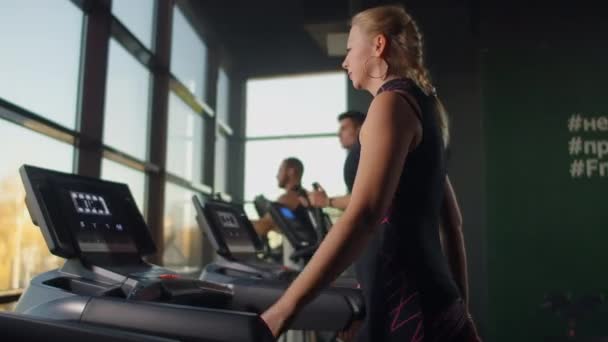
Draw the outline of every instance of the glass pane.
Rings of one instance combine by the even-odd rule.
[[[81,37],[83,13],[69,1],[19,0],[21,1],[0,1],[0,41],[2,45],[0,56],[0,73],[2,80],[0,84],[0,97],[6,100],[47,118],[71,129],[75,129],[80,60]]]
[[[9,312],[14,311],[14,310],[16,306],[17,302],[13,302],[13,303],[4,304],[0,304],[0,311],[7,311]]]
[[[251,80],[247,82],[247,125],[247,137],[334,132],[338,129],[337,116],[346,110],[347,103],[346,101],[347,85],[345,73],[325,73],[312,75],[295,76],[258,80]]]
[[[57,267],[63,263],[63,259],[51,256],[39,228],[33,225],[24,201],[25,193],[18,171],[19,167],[24,163],[70,173],[73,166],[73,147],[16,125],[0,120],[0,136],[11,144],[0,144],[0,202],[0,290],[24,288],[28,285],[32,277],[44,271]]]
[[[207,51],[207,47],[192,27],[179,8],[175,6],[173,21],[171,59],[171,71],[190,91],[194,95],[201,100],[205,100]]]
[[[134,58],[118,43],[113,38],[110,42],[108,74],[106,92],[104,132],[104,143],[141,160],[146,160],[147,154],[149,117],[150,72]]]
[[[191,110],[191,108],[178,97],[170,92],[169,101],[169,121],[167,147],[167,170],[172,173],[185,179],[198,183],[202,182],[202,174],[203,170],[202,165],[204,151],[202,144],[204,138],[203,119],[200,115]]]
[[[347,193],[346,187],[343,178],[343,166],[346,156],[346,151],[341,147],[337,138],[312,138],[310,139],[292,139],[257,141],[250,141],[246,143],[245,194],[245,200],[252,200],[256,195],[263,194],[270,199],[276,198],[284,191],[278,188],[276,176],[281,162],[288,157],[297,157],[303,162],[304,170],[302,185],[310,191],[312,182],[319,182],[325,189],[330,196],[343,195]]]
[[[142,172],[105,158],[102,160],[102,178],[108,180],[127,184],[141,213],[144,214],[146,206],[145,205],[146,175]]]
[[[119,21],[125,25],[135,36],[138,40],[144,44],[147,48],[151,49],[153,36],[155,0],[112,0],[112,11]]]
[[[230,104],[229,95],[229,85],[230,87],[229,79],[225,71],[221,67],[219,70],[217,89],[217,93],[216,114],[218,119],[225,124],[229,125],[229,102]]]
[[[216,143],[214,171],[215,178],[214,187],[214,192],[227,192],[228,164],[227,166],[228,150],[228,140],[224,135],[220,133],[217,137]]]
[[[167,267],[182,272],[190,272],[201,269],[202,264],[202,235],[195,219],[195,212],[191,198],[196,193],[171,183],[166,183],[165,196],[164,233],[164,245],[163,264]]]

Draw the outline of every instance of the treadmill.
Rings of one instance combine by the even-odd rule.
[[[269,202],[268,209],[273,221],[277,224],[288,240],[294,247],[295,251],[291,256],[292,260],[302,259],[308,261],[316,251],[331,226],[331,221],[327,215],[317,208],[310,208],[308,213],[310,218],[309,220],[301,220],[286,206],[277,202]],[[343,288],[358,288],[358,281],[352,276],[346,276],[342,275],[332,284],[336,287]]]
[[[321,217],[316,209],[306,209],[307,217],[298,217],[295,212],[288,207],[278,202],[270,202],[268,205],[268,211],[274,221],[279,227],[286,238],[295,250],[290,257],[293,261],[303,260],[306,264],[317,249],[326,234],[326,231]]]
[[[57,172],[25,165],[19,171],[25,187],[27,208],[34,223],[40,228],[51,254],[65,258],[66,262],[61,268],[43,273],[34,278],[18,302],[15,311],[28,317],[75,324],[81,327],[99,326],[184,341],[274,341],[271,333],[257,313],[229,310],[235,306],[233,290],[229,287],[199,280],[183,278],[170,270],[145,262],[142,256],[154,253],[156,249],[149,231],[127,186],[123,184]]]
[[[274,303],[299,273],[279,264],[266,262],[256,258],[259,250],[259,238],[241,206],[217,200],[208,200],[203,202],[196,196],[192,197],[197,214],[196,218],[199,225],[217,252],[218,260],[206,266],[199,279],[228,285],[234,290],[233,295],[256,298],[248,304],[263,309]],[[291,328],[301,330],[339,331],[349,326],[352,321],[362,319],[365,313],[364,304],[360,290],[350,287],[332,287],[322,291],[318,297],[306,306],[294,320]]]
[[[254,199],[254,206],[260,217],[267,213],[271,216],[274,222],[280,227],[282,232],[295,251],[289,257],[294,262],[298,262],[304,265],[308,262],[332,226],[332,222],[328,215],[320,208],[315,208],[311,206],[306,192],[302,190],[299,195],[309,206],[300,205],[297,210],[298,214],[288,207],[277,202],[272,202],[260,195]],[[319,184],[315,182],[313,185],[316,191],[320,188]]]
[[[124,342],[142,342],[146,341],[157,342],[176,342],[179,340],[158,337],[102,327],[94,326],[87,326],[79,324],[40,319],[12,313],[0,313],[0,329],[3,341],[16,341],[35,342],[47,340],[51,337],[55,340],[72,341],[80,341],[86,339],[87,342],[105,342],[109,341]]]
[[[263,244],[245,213],[241,208],[230,203],[219,200],[207,200],[204,205],[197,196],[193,196],[192,200],[196,210],[196,220],[203,233],[208,239],[218,255],[218,260],[204,268],[201,279],[213,277],[213,281],[222,283],[233,276],[246,276],[261,279],[276,279],[293,280],[300,272],[277,263],[260,260],[257,256],[264,253]],[[221,277],[222,273],[228,277]]]

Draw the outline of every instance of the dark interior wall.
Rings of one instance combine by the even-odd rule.
[[[372,100],[372,96],[368,92],[354,89],[349,81],[347,92],[347,109],[352,110],[357,110],[366,113]]]
[[[490,341],[541,341],[550,336],[566,336],[567,328],[565,321],[540,308],[545,293],[570,292],[575,298],[583,294],[605,293],[608,283],[605,242],[608,238],[605,227],[608,216],[604,197],[608,190],[607,171],[602,175],[599,169],[587,168],[588,163],[606,163],[606,158],[598,155],[599,147],[593,143],[576,153],[576,138],[591,142],[606,141],[608,133],[592,123],[608,115],[608,104],[604,82],[608,74],[605,62],[608,58],[608,27],[598,3],[555,1],[551,5],[529,2],[525,4],[508,2],[484,6],[482,13],[483,53],[483,82],[484,133],[486,144],[486,177],[487,239]],[[578,336],[608,335],[605,310],[603,315],[592,316],[579,322]],[[577,160],[581,161],[583,168],[580,177],[570,173]],[[582,119],[579,131],[570,119],[580,112]]]

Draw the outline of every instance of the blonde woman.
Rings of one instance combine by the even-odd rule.
[[[442,202],[453,193],[445,170],[444,147],[448,137],[446,116],[424,65],[421,34],[416,23],[401,6],[381,6],[361,12],[353,18],[348,40],[347,55],[342,65],[356,89],[366,90],[374,96],[360,132],[361,155],[350,202],[343,215],[330,231],[307,266],[280,299],[261,316],[276,337],[289,326],[290,319],[322,289],[333,281],[347,266],[356,261],[357,276],[365,298],[366,316],[357,335],[358,341],[473,341],[477,339],[461,293],[451,274],[441,248],[438,228]]]

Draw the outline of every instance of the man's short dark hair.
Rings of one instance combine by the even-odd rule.
[[[345,119],[350,119],[358,126],[362,126],[364,122],[365,118],[365,114],[359,111],[354,110],[350,110],[343,113],[338,116],[338,121],[341,121]]]
[[[287,158],[283,161],[285,165],[286,168],[290,168],[294,169],[296,173],[299,177],[303,177],[304,168],[303,164],[298,158],[292,157],[288,157],[290,158]]]

